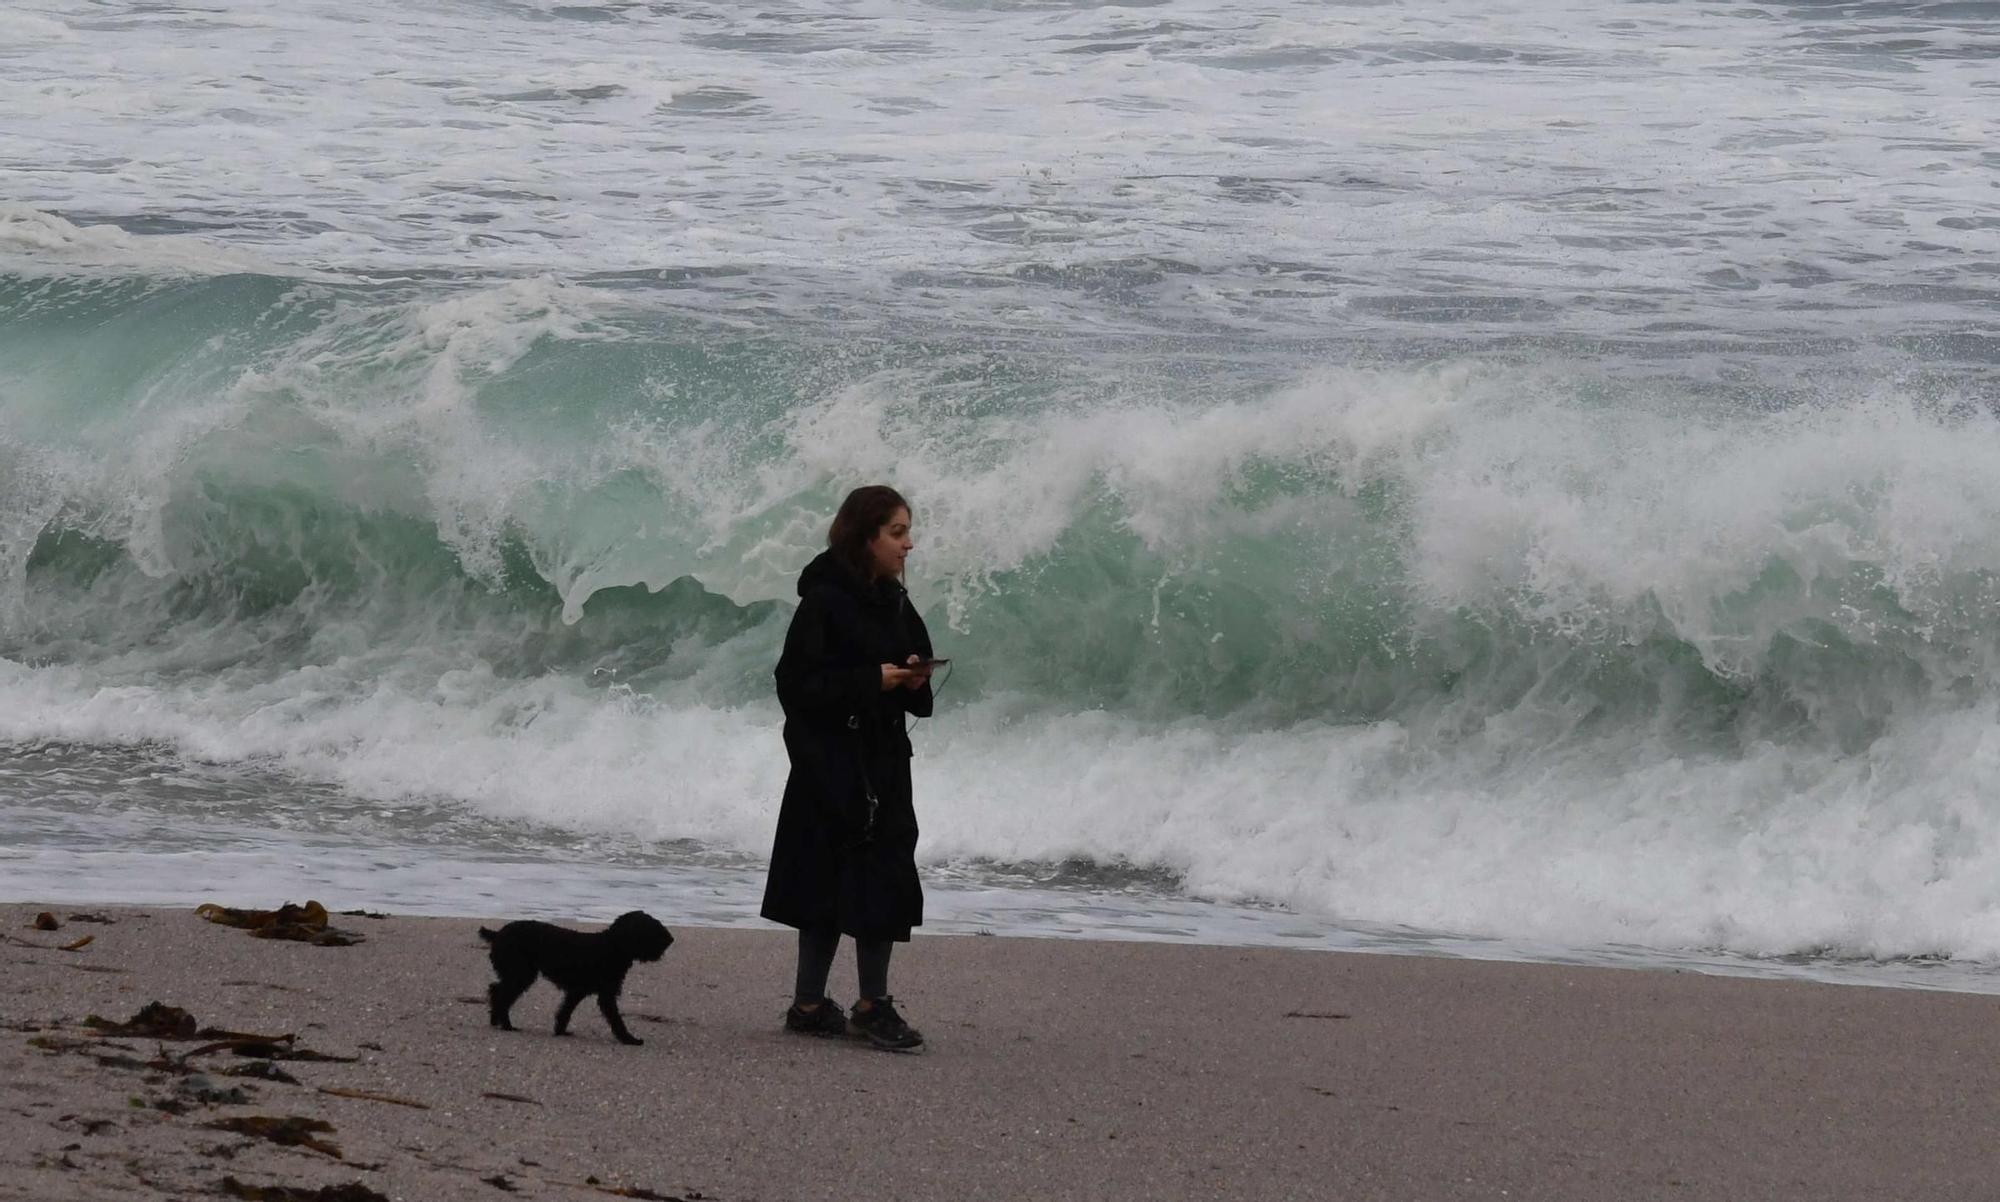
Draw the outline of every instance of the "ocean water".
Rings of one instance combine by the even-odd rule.
[[[640,903],[671,921],[752,922],[784,767],[770,677],[800,569],[847,487],[891,480],[917,509],[910,587],[956,669],[914,743],[935,928],[1434,951],[1994,987],[2000,922],[2000,3],[1730,4],[1532,0],[1490,5],[945,0],[254,2],[12,2],[0,20],[0,895],[65,900],[322,900],[419,912],[599,916]]]

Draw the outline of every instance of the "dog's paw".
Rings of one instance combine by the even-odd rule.
[[[632,1046],[640,1046],[644,1043],[643,1039],[633,1036],[619,1036],[619,1042]]]

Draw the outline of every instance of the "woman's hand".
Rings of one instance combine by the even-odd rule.
[[[911,655],[908,659],[906,673],[908,677],[901,686],[911,691],[919,690],[928,682],[932,674],[930,667],[923,665],[922,657]]]
[[[908,668],[886,663],[881,665],[881,690],[887,692],[899,687],[914,688],[922,683],[922,676]],[[916,680],[916,684],[911,684],[912,680]]]

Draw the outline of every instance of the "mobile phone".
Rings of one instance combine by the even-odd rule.
[[[913,663],[905,664],[906,668],[913,671],[931,671],[948,664],[952,661],[948,658],[931,658],[927,659],[920,659]]]

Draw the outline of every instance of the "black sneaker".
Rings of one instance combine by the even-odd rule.
[[[838,1037],[847,1035],[847,1023],[840,1007],[832,999],[823,997],[814,1009],[806,1010],[795,1004],[787,1009],[785,1020],[786,1031],[822,1037]]]
[[[892,997],[882,997],[871,1001],[865,1010],[859,1001],[848,1013],[848,1027],[851,1032],[866,1039],[877,1048],[902,1052],[912,1052],[923,1048],[922,1034],[907,1024],[894,1008]]]

